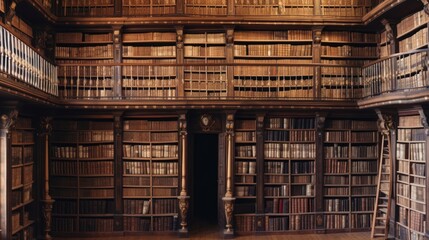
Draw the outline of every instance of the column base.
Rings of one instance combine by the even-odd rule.
[[[188,229],[179,229],[177,234],[178,238],[189,238],[189,233]]]
[[[226,239],[233,239],[235,237],[234,230],[229,230],[225,229],[223,232],[223,238]]]

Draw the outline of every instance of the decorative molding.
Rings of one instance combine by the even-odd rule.
[[[40,121],[38,131],[38,135],[40,136],[51,135],[53,127],[52,126],[52,121],[53,121],[52,117],[50,117],[44,116],[40,118]]]
[[[184,45],[184,34],[183,27],[181,26],[176,28],[176,41],[177,49],[183,49]]]
[[[227,47],[228,46],[233,46],[234,40],[234,29],[230,28],[229,27],[226,31],[225,39]]]
[[[321,39],[322,31],[323,27],[315,27],[313,30],[313,43],[316,44],[321,44],[321,43],[322,37]]]
[[[211,131],[216,121],[213,119],[212,115],[206,114],[204,114],[200,116],[199,123],[202,130],[202,131],[206,132]]]
[[[44,228],[44,236],[43,238],[47,240],[51,240],[52,238],[50,235],[51,230],[52,216],[52,212],[54,200],[50,199],[44,199],[43,201],[42,199],[43,207],[43,211]]]
[[[13,128],[14,124],[15,124],[18,117],[18,111],[16,110],[12,110],[8,113],[5,113],[1,115],[1,123],[0,128],[3,129],[10,130],[8,129]]]
[[[390,114],[382,113],[380,109],[377,109],[375,110],[378,117],[377,123],[378,131],[382,134],[386,136],[389,136],[391,131],[395,129],[395,125],[394,123],[393,116]]]
[[[226,121],[226,134],[233,134],[234,130],[234,114],[227,114]]]

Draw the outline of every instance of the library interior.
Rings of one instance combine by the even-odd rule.
[[[0,240],[66,239],[132,239],[203,238],[207,228],[215,238],[302,239],[378,239],[429,240],[429,180],[426,176],[429,144],[429,0],[0,0]]]

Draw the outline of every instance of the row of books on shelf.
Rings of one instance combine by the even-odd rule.
[[[268,122],[266,127],[272,129],[312,129],[315,127],[313,118],[269,118]]]
[[[123,173],[126,174],[148,175],[150,174],[155,175],[174,175],[178,174],[178,163],[176,162],[153,162],[151,163],[147,161],[143,161],[135,162],[126,161],[125,163],[124,161],[124,168]]]
[[[271,92],[255,89],[251,88],[253,89],[235,89],[234,94],[235,97],[240,98],[296,98],[300,99],[305,98],[312,98],[313,96],[313,90],[311,89],[296,89],[284,88],[276,89],[273,91],[269,91]]]
[[[176,199],[151,199],[153,200],[147,199],[124,199],[124,214],[150,214],[148,213],[156,214],[166,214],[177,213],[178,204]]]
[[[186,3],[185,8],[185,12],[186,14],[195,15],[227,15],[227,5],[225,4],[214,4],[206,5],[206,3],[199,3],[200,0],[188,0]]]
[[[330,160],[333,164],[334,162],[336,163],[338,161],[333,161],[328,158],[348,158],[349,154],[349,146],[347,145],[342,145],[335,143],[337,144],[331,145],[325,145],[324,148],[324,158],[326,158],[328,162]]]
[[[324,172],[327,173],[347,173],[349,172],[348,168],[349,164],[347,160],[330,159],[326,159],[324,165]]]
[[[267,130],[264,135],[265,142],[266,141],[280,141],[301,142],[314,142],[316,137],[315,135],[316,135],[314,130],[298,130],[300,131],[292,130]]]
[[[92,130],[90,131],[68,132],[63,132],[60,134],[54,134],[52,137],[52,141],[57,142],[81,142],[79,143],[86,142],[110,142],[114,140],[114,135],[112,130],[101,131],[97,130]]]
[[[349,142],[350,140],[350,133],[346,131],[326,131],[325,134],[324,141],[327,142]]]
[[[174,32],[142,32],[140,33],[125,33],[122,35],[122,39],[124,42],[141,41],[168,41],[175,42],[176,40],[176,33]]]
[[[84,162],[68,161],[51,161],[50,166],[50,170],[52,175],[77,175],[79,172],[79,175],[113,175],[113,161],[88,161]]]
[[[243,56],[270,56],[274,57],[289,56],[311,56],[312,52],[312,48],[311,45],[301,44],[256,44],[241,45],[237,44],[234,47],[234,56],[238,57]]]
[[[265,161],[264,164],[264,172],[270,174],[287,174],[289,171],[288,166],[288,162],[278,161],[280,162],[270,161]],[[284,182],[286,181],[282,181],[280,182]],[[270,180],[269,182],[271,182]]]
[[[125,78],[122,79],[122,86],[125,88],[134,88],[132,87],[139,88],[174,88],[178,85],[176,79],[175,73],[171,75],[169,75],[169,71],[167,69],[166,72],[160,72],[156,73],[153,75],[146,75],[140,74],[134,77],[132,76]]]
[[[113,34],[111,33],[92,33],[72,32],[61,32],[56,34],[56,42],[59,43],[83,43],[102,42],[113,42]]]
[[[425,129],[421,128],[412,129],[408,128],[400,128],[396,131],[398,131],[398,141],[425,141],[426,139]]]
[[[242,142],[255,142],[256,140],[256,132],[254,131],[248,131],[246,132],[235,132],[235,142],[239,143]],[[238,126],[236,126],[236,130],[238,128],[239,130]]]
[[[256,145],[239,145],[235,147],[235,156],[238,157],[248,157],[253,158],[251,157],[256,157]]]
[[[25,184],[29,184],[33,182],[33,165],[25,165],[27,166],[19,167],[13,167],[12,170],[12,187],[17,187],[21,185],[22,184],[27,185]]]
[[[33,199],[32,194],[32,186],[30,185],[26,185],[28,186],[24,186],[22,189],[12,190],[11,199],[11,206],[14,207],[18,206],[24,203],[27,203]]]
[[[378,43],[378,35],[376,34],[371,33],[355,32],[348,32],[340,31],[342,32],[334,31],[324,31],[322,34],[322,41],[334,41],[355,42]]]
[[[113,187],[109,188],[103,189],[98,188],[94,189],[79,189],[79,191],[76,189],[69,189],[55,188],[51,189],[53,198],[114,198],[114,191]]]
[[[99,145],[78,145],[77,147],[67,146],[52,146],[52,154],[54,158],[83,158],[87,159],[92,158],[114,158],[114,144],[101,144]]]
[[[114,226],[114,219],[112,218],[80,218],[79,221],[79,230],[82,232],[113,232]]]
[[[330,46],[322,45],[321,52],[322,55],[329,56],[355,56],[370,57],[374,57],[378,56],[377,49],[377,47],[362,47],[346,45],[338,46]]]
[[[185,58],[188,57],[223,57],[221,58],[226,57],[226,52],[225,47],[221,46],[185,46],[184,49],[184,54]]]
[[[27,143],[33,143],[34,141],[34,133],[31,131],[12,131],[11,137],[12,139],[12,144]]]
[[[78,204],[77,200],[61,200],[55,201],[53,209],[55,214],[78,214],[76,213],[83,214],[113,214],[115,209],[114,202],[113,200],[84,200],[80,199]]]
[[[126,131],[141,130],[153,130],[151,131],[163,130],[178,131],[178,125],[177,121],[159,121],[139,120],[125,120],[124,123],[124,130]]]
[[[345,5],[339,5],[337,4],[333,5],[329,5],[323,3],[331,0],[322,0],[321,7],[321,11],[322,15],[329,16],[340,16],[355,17],[359,17],[363,16],[370,11],[371,7],[371,4],[367,5],[348,5],[349,3]],[[339,2],[335,0],[334,0],[334,2]]]
[[[113,56],[113,47],[112,43],[107,45],[97,46],[91,46],[71,47],[57,46],[55,49],[55,56],[61,58],[72,58],[76,57],[83,58],[87,57],[112,58]]]
[[[351,173],[373,173],[377,172],[377,161],[352,161],[351,164]]]
[[[139,232],[150,231],[151,229],[151,220],[150,218],[132,217],[124,217],[123,223],[124,225],[124,231]]]
[[[415,13],[405,18],[397,24],[397,32],[398,36],[400,36],[417,27],[429,22],[429,17],[423,10],[420,11]]]
[[[133,132],[127,131],[123,133],[123,138],[124,142],[138,142],[142,141],[163,142],[169,141],[167,142],[174,142],[178,141],[178,132],[173,132],[175,131],[169,132]]]
[[[402,40],[399,41],[399,52],[405,52],[414,50],[423,47],[428,44],[428,28],[423,28],[415,33],[411,36]]]
[[[151,196],[154,197],[173,197],[177,196],[178,192],[178,191],[177,187],[173,187],[167,188],[165,187],[153,188],[151,192],[150,187],[146,188],[137,187],[139,188],[134,188],[126,187],[128,188],[123,188],[123,194],[124,198],[147,198]]]
[[[364,130],[371,129],[376,130],[376,128],[375,121],[354,120],[353,120],[339,120],[333,119],[326,122],[326,128],[331,129],[345,129],[360,130]]]
[[[237,41],[249,41],[249,42],[257,40],[277,40],[275,41],[284,40],[311,40],[312,38],[312,31],[306,30],[287,30],[283,31],[253,31],[249,32],[245,31],[235,31],[234,34],[234,40]]]
[[[58,66],[58,75],[60,82],[62,86],[73,85],[80,85],[84,86],[86,85],[90,86],[91,81],[84,81],[87,79],[99,80],[95,83],[102,84],[99,81],[104,80],[103,85],[108,86],[112,86],[111,79],[113,76],[113,66],[106,66],[102,65],[94,66],[79,66],[71,65],[73,66],[67,65],[69,66]],[[78,61],[78,64],[86,64],[82,61]],[[106,61],[101,61],[100,64],[106,64]],[[68,64],[74,64],[75,61],[72,61]],[[67,84],[68,81],[71,84]]]
[[[113,128],[113,122],[111,121],[84,121],[64,120],[55,120],[53,124],[55,130],[110,130],[110,132]],[[60,133],[63,134],[63,132]],[[57,133],[59,132],[54,132]]]
[[[396,144],[397,150],[396,149],[397,159],[407,159],[417,161],[425,162],[426,157],[425,150],[425,143],[412,143],[408,144],[402,143],[398,143]]]
[[[426,71],[421,71],[413,75],[407,75],[400,78],[396,80],[396,85],[397,83],[396,89],[401,90],[409,89],[426,87],[427,85],[427,78],[428,72]]]
[[[267,213],[289,213],[289,199],[285,198],[275,198],[271,199],[265,199],[265,207],[264,212]]]
[[[292,6],[284,4],[283,5],[283,1],[291,1],[289,0],[283,0],[277,4],[262,4],[254,0],[255,5],[250,5],[246,2],[245,4],[244,0],[239,0],[241,1],[235,3],[235,15],[313,15],[313,4],[302,5],[301,3],[297,6]]]
[[[235,166],[236,168],[235,173],[242,174],[256,174],[256,162],[254,161],[237,161],[235,162]]]
[[[309,144],[275,143],[265,143],[264,146],[264,156],[267,158],[285,158],[289,159],[290,158],[294,158],[298,159],[302,158],[306,159],[307,158],[315,158],[316,154],[316,145],[314,144]]]
[[[168,144],[160,145],[130,145],[127,144],[123,145],[123,151],[124,157],[129,158],[177,158],[178,156],[178,145],[166,145]]]
[[[174,45],[172,46],[123,46],[123,57],[143,56],[164,57],[170,57],[174,58],[176,55],[176,46]],[[186,46],[185,49],[186,51]]]
[[[207,43],[214,43],[218,44],[221,43],[225,43],[226,39],[225,38],[225,34],[223,33],[197,33],[195,34],[184,34],[184,43],[187,44],[198,43],[196,44]]]
[[[75,98],[84,99],[110,98],[116,96],[112,89],[106,88],[92,90],[88,88],[87,89],[83,88],[82,89],[78,88],[73,90],[61,89],[59,90],[59,94],[61,98],[70,98],[77,99]]]
[[[29,145],[31,146],[12,146],[12,152],[11,156],[12,160],[12,165],[26,164],[27,163],[33,162],[33,153],[34,149],[33,146]]]

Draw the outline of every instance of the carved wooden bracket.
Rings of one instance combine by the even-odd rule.
[[[5,113],[1,115],[1,123],[0,128],[3,129],[9,130],[9,129],[14,127],[14,123],[15,124],[18,117],[18,111],[16,110],[12,110],[8,113]]]
[[[234,29],[229,28],[228,30],[227,28],[226,35],[226,45],[228,46],[232,46],[234,41]]]
[[[179,127],[180,135],[187,135],[187,125],[186,114],[180,114],[179,119]]]
[[[322,37],[321,39],[322,31],[323,27],[315,27],[313,30],[313,43],[316,44],[321,44],[321,43]]]
[[[226,121],[226,134],[230,134],[232,135],[234,131],[234,114],[227,114]]]
[[[183,26],[181,26],[176,28],[176,41],[177,49],[183,49],[184,45],[184,35]]]
[[[45,117],[41,117],[40,120],[38,131],[38,135],[40,136],[51,135],[52,131],[52,117],[51,117],[43,116]]]
[[[386,136],[390,135],[390,132],[395,129],[394,119],[392,115],[390,114],[382,113],[380,109],[377,109],[375,110],[378,117],[377,123],[378,131],[382,134]]]

